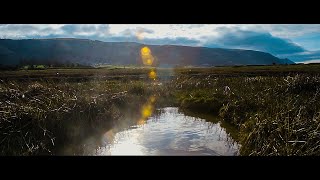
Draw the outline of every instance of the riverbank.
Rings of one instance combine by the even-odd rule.
[[[293,76],[277,77],[263,77],[259,76],[253,77],[245,77],[219,78],[207,76],[202,78],[190,77],[180,77],[175,83],[178,91],[174,94],[180,103],[181,107],[194,110],[198,110],[218,115],[225,121],[236,127],[239,131],[239,141],[242,146],[240,150],[241,155],[318,155],[320,152],[319,146],[320,102],[320,75],[297,74]]]
[[[148,70],[136,70],[132,69],[129,71],[140,78],[133,78],[127,73],[121,74],[124,70],[114,71],[100,69],[96,71],[90,68],[90,73],[94,78],[73,81],[67,77],[81,77],[81,71],[66,70],[58,75],[64,77],[57,80],[42,77],[37,75],[37,70],[28,72],[37,78],[22,81],[18,78],[24,77],[23,72],[18,72],[15,80],[15,72],[2,72],[0,86],[0,115],[1,119],[0,130],[0,155],[54,155],[57,147],[66,144],[76,144],[78,140],[93,132],[111,128],[116,121],[123,119],[124,111],[129,111],[137,115],[137,123],[151,115],[154,109],[170,105],[178,106],[182,108],[220,116],[224,122],[233,126],[239,133],[235,139],[241,144],[240,155],[320,155],[319,129],[320,125],[320,96],[320,77],[315,68],[319,66],[313,65],[309,73],[307,68],[312,66],[293,65],[293,66],[269,67],[252,67],[200,68],[165,69],[157,71],[157,80],[149,80],[145,74]],[[52,76],[58,76],[44,70],[40,72]],[[104,78],[110,75],[118,78]],[[10,79],[6,79],[6,73],[10,75]]]

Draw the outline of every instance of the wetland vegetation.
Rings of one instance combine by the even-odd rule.
[[[208,120],[208,116],[215,116],[232,139],[239,144],[239,155],[253,155],[257,156],[280,155],[320,155],[320,149],[320,65],[309,65],[244,66],[201,68],[192,67],[158,68],[154,69],[133,67],[95,68],[65,68],[5,71],[0,71],[0,155],[61,155],[61,147],[73,145],[78,147],[77,154],[86,154],[79,145],[85,139],[97,134],[101,134],[123,123],[122,127],[148,124],[149,120],[156,115],[159,109],[169,107],[177,107],[187,115]],[[156,73],[150,75],[150,70]]]

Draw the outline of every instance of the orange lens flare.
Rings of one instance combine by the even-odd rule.
[[[141,55],[143,56],[147,56],[151,55],[151,50],[147,47],[146,46],[142,48],[141,51]]]
[[[154,58],[151,52],[150,48],[149,48],[146,46],[142,48],[141,49],[140,51],[143,64],[146,65],[151,66],[153,64],[154,60]]]
[[[143,119],[150,117],[152,113],[152,110],[153,108],[151,104],[149,104],[145,105],[142,109],[142,118],[145,118]]]
[[[156,72],[153,70],[151,70],[149,74],[149,78],[155,80],[157,76]]]
[[[153,96],[150,96],[147,102],[142,106],[141,111],[141,117],[136,124],[141,125],[145,124],[146,120],[151,116],[154,110],[154,105],[156,98],[153,94]]]
[[[146,121],[152,114],[154,110],[154,105],[156,98],[154,95],[152,96],[150,96],[146,104],[143,105],[141,109],[141,116],[137,123],[138,125],[142,125],[146,123]],[[154,59],[155,59],[151,52],[150,48],[146,46],[145,46],[141,48],[140,53],[143,64],[148,66],[152,66],[154,63]],[[157,75],[154,69],[151,69],[149,73],[148,72],[148,77],[151,79],[156,80],[157,76]],[[141,33],[137,33],[136,35],[139,40]]]
[[[151,59],[147,59],[147,62],[145,62],[149,65],[152,65],[152,60]]]

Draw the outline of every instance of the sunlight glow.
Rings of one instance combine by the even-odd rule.
[[[143,148],[144,150],[143,146],[139,145],[139,139],[140,141],[139,134],[137,133],[133,133],[129,138],[127,135],[128,132],[124,131],[117,134],[116,141],[117,143],[110,147],[110,155],[144,155]]]
[[[145,154],[141,151],[141,147],[129,141],[125,142],[121,143],[123,144],[118,144],[118,145],[111,149],[111,154],[114,155],[141,155]]]
[[[240,145],[235,142],[227,131],[221,125],[218,118],[208,121],[204,119],[186,115],[180,112],[178,108],[174,107],[161,108],[159,116],[149,117],[147,123],[140,126],[135,126],[115,131],[115,135],[112,141],[108,141],[102,145],[105,145],[97,151],[98,155],[217,155],[230,156],[237,155]],[[153,97],[148,98],[148,102],[152,101]]]
[[[137,31],[136,34],[136,38],[139,40],[143,40],[144,39],[143,32],[139,31]]]

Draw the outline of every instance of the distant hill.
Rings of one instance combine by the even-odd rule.
[[[56,62],[65,63],[77,63],[87,65],[105,64],[122,65],[137,65],[142,64],[140,53],[140,49],[146,45],[137,43],[127,42],[105,42],[93,40],[65,38],[61,39],[32,39],[20,40],[0,39],[0,64],[5,65],[16,65],[20,63],[32,60],[42,64],[48,64]],[[180,46],[173,45],[147,45],[151,50],[156,59],[157,64],[161,66],[189,65],[196,66],[215,66],[238,65],[255,65],[286,64],[293,64],[295,63],[287,59],[280,59],[268,53],[250,50],[212,48]]]

